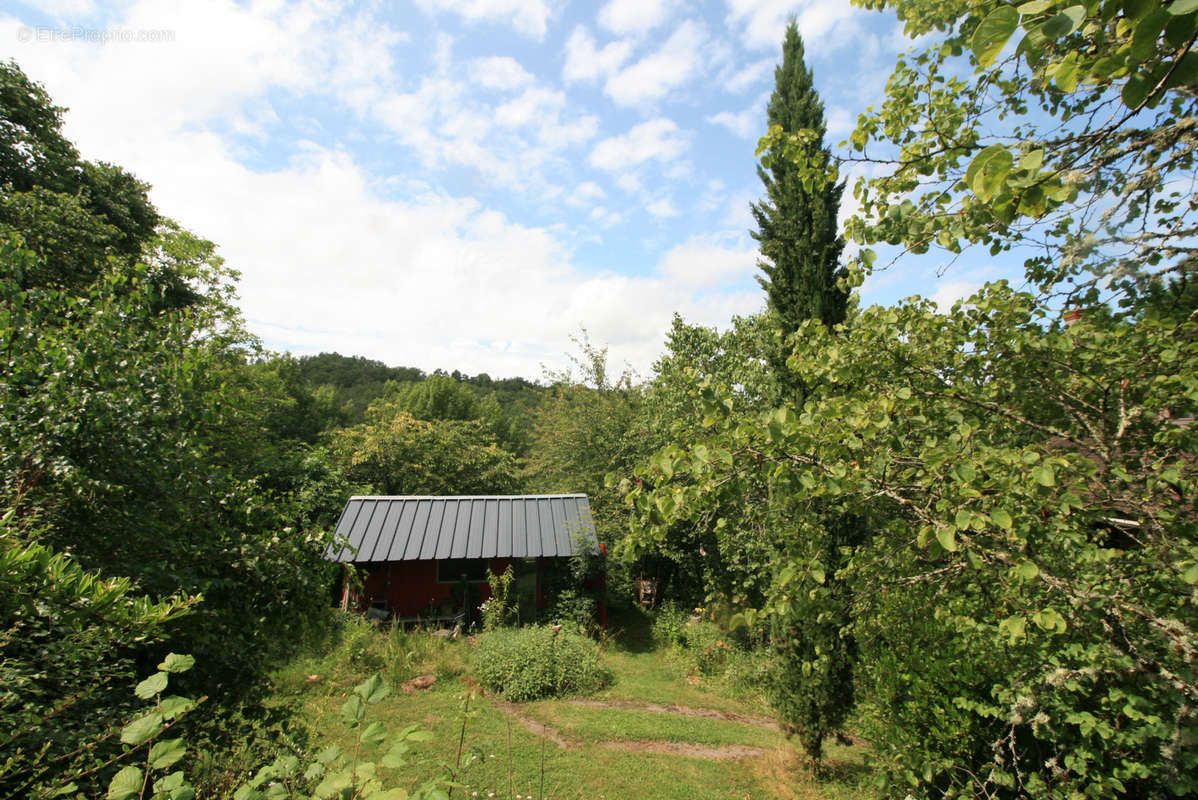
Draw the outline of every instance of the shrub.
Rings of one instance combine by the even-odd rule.
[[[679,608],[670,601],[659,607],[652,626],[652,633],[654,644],[661,648],[686,647],[685,631],[690,615]]]
[[[504,627],[512,610],[512,604],[509,596],[511,587],[514,580],[514,573],[510,564],[500,576],[488,571],[487,578],[491,593],[491,597],[480,606],[483,617],[483,623],[485,631],[491,631]]]
[[[740,645],[729,632],[724,631],[714,622],[692,619],[691,615],[667,602],[659,611],[653,624],[653,639],[657,646],[673,650],[675,659],[681,662],[688,673],[710,676],[723,675],[732,655],[743,651]]]
[[[550,627],[528,627],[520,629],[505,629],[483,634],[473,657],[474,672],[481,683],[511,701],[520,702],[555,696],[586,694],[599,690],[610,683],[612,674],[602,665],[598,645],[583,636],[562,630],[556,633]]]
[[[585,592],[574,588],[568,588],[560,591],[554,599],[548,610],[548,617],[551,622],[561,624],[573,631],[586,632],[591,628],[597,608],[597,604],[594,598]]]

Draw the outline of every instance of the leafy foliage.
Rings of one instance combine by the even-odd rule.
[[[385,494],[509,494],[516,486],[514,455],[499,447],[488,430],[477,421],[458,422],[452,421],[428,422],[414,418],[393,400],[379,400],[368,409],[366,423],[332,432],[332,448],[352,481],[372,487],[373,492]]]
[[[515,574],[510,564],[500,576],[488,570],[487,580],[490,588],[490,596],[483,606],[483,622],[485,631],[493,631],[503,627],[514,609],[513,600],[510,596],[511,587],[515,579]]]
[[[545,375],[551,387],[541,403],[524,479],[527,491],[551,493],[581,492],[588,495],[600,543],[609,544],[619,536],[626,516],[618,495],[607,479],[608,473],[629,474],[644,445],[633,431],[641,398],[630,371],[612,376],[607,360],[607,349],[592,344],[584,331],[574,341],[581,353],[571,357],[579,372],[577,376],[570,370]]]
[[[299,499],[309,480],[329,481],[324,465],[303,462],[315,432],[291,421],[289,414],[311,408],[311,396],[287,374],[286,364],[266,365],[232,305],[234,273],[225,268],[210,244],[157,217],[140,182],[113,166],[81,162],[59,132],[61,118],[42,90],[9,63],[0,68],[0,157],[6,189],[0,211],[0,322],[5,378],[0,384],[0,496],[7,553],[35,554],[46,574],[29,574],[24,560],[5,562],[1,580],[45,590],[46,600],[23,600],[25,589],[15,590],[2,620],[13,681],[4,701],[17,735],[5,769],[26,779],[42,757],[28,746],[30,736],[44,736],[46,759],[75,751],[102,764],[107,744],[93,735],[119,720],[128,702],[119,682],[138,666],[156,662],[165,646],[210,654],[202,666],[182,679],[194,689],[222,698],[215,709],[228,710],[262,686],[259,676],[271,659],[294,645],[325,605],[327,567],[320,557],[324,537],[312,508]],[[120,612],[107,606],[106,586],[129,604]],[[69,570],[83,570],[91,579],[66,580]],[[46,713],[52,713],[51,733],[42,724]],[[51,698],[55,684],[67,695]]]
[[[996,1],[940,4],[914,0],[863,0],[867,8],[893,7],[911,36],[938,33],[931,43],[899,61],[881,107],[862,116],[850,140],[859,157],[891,166],[853,188],[863,213],[849,225],[849,234],[866,244],[885,242],[918,253],[936,246],[958,254],[973,243],[986,247],[992,255],[1007,250],[1023,250],[1027,277],[1039,288],[1089,305],[1102,296],[1132,300],[1164,273],[1180,274],[1191,270],[1194,196],[1186,187],[1194,166],[1192,122],[1195,110],[1194,80],[1198,75],[1198,54],[1192,52],[1198,9],[1185,2],[1034,2],[1013,6]]]
[[[19,530],[20,524],[11,508],[0,520],[0,617],[7,622],[0,643],[0,730],[5,730],[0,749],[9,755],[0,765],[0,792],[7,796],[39,797],[64,782],[60,777],[86,771],[101,745],[110,720],[109,693],[133,678],[132,645],[164,638],[169,621],[189,611],[198,598],[174,597],[158,603],[136,593],[129,579],[106,579],[82,569],[72,559],[43,545],[29,542],[30,532]]]
[[[484,686],[501,694],[510,701],[521,702],[556,696],[590,694],[610,684],[611,675],[601,662],[598,645],[582,635],[565,630],[560,627],[533,626],[516,629],[501,629],[483,634],[472,658],[474,672]]]
[[[1183,796],[1193,793],[1196,682],[1195,535],[1195,318],[1190,286],[1194,203],[1181,187],[1192,170],[1194,94],[1184,75],[1198,10],[1187,3],[892,3],[911,34],[931,34],[916,54],[901,59],[881,109],[864,114],[851,140],[865,159],[891,162],[891,169],[856,186],[864,211],[848,228],[862,244],[887,243],[918,253],[937,245],[962,256],[972,242],[1000,251],[1035,244],[1024,268],[1037,295],[991,284],[945,315],[919,299],[858,313],[835,334],[812,320],[796,334],[788,366],[820,388],[770,411],[751,408],[718,381],[701,388],[705,430],[695,441],[660,451],[628,494],[637,517],[628,546],[643,551],[735,501],[736,487],[755,480],[765,487],[757,513],[781,543],[773,585],[762,606],[745,611],[746,622],[784,628],[798,648],[814,627],[841,618],[840,641],[858,649],[860,723],[873,743],[895,793],[916,796],[1058,797]],[[806,152],[810,134],[773,131],[761,145],[815,181],[827,171]],[[837,546],[833,521],[857,518],[869,537]],[[855,281],[875,263],[873,251],[861,251]],[[1081,303],[1078,311],[1062,315],[1061,297]],[[809,676],[831,675],[809,657]],[[954,60],[969,59],[972,78]]]

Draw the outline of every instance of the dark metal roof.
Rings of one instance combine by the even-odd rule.
[[[569,556],[588,546],[597,550],[597,537],[586,494],[556,495],[486,496],[354,496],[349,499],[336,527],[335,543],[326,551],[326,558],[341,562],[375,562],[471,558]]]

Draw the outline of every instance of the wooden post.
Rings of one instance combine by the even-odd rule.
[[[607,629],[606,583],[606,555],[605,544],[600,543],[599,548],[602,564],[599,574],[600,625],[603,630]]]

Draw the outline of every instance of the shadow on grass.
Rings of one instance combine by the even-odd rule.
[[[613,609],[609,610],[609,629],[619,631],[614,640],[618,647],[630,653],[646,653],[655,649],[652,634],[652,615],[638,606]]]
[[[820,782],[831,782],[858,785],[868,778],[875,774],[873,769],[859,760],[849,760],[842,758],[825,758],[819,776]]]

